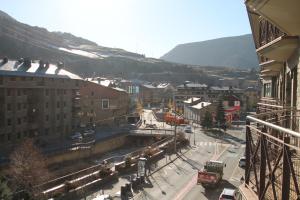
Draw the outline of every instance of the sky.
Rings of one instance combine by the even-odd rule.
[[[25,0],[0,0],[1,10],[5,12],[20,22],[35,26],[43,27],[51,31],[55,31],[68,32],[92,41],[102,46],[121,48],[133,52],[144,54],[148,57],[152,57],[159,58],[179,44],[193,42],[201,41],[223,37],[247,34],[251,32],[246,10],[244,4],[244,0],[134,0]]]

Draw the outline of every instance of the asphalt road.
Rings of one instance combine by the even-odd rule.
[[[213,135],[208,135],[196,128],[196,138],[195,136],[196,145],[189,151],[174,162],[152,175],[149,179],[149,187],[144,189],[139,196],[134,199],[167,199],[174,200],[185,199],[189,200],[198,199],[207,199],[212,200],[217,199],[224,188],[234,188],[239,185],[239,181],[244,171],[238,167],[238,160],[243,155],[245,146],[242,143],[243,136],[245,132],[241,129],[237,130],[228,130],[229,134],[222,135],[222,137]],[[196,185],[197,173],[197,169],[201,169],[206,161],[211,159],[218,159],[224,161],[226,165],[224,176],[224,181],[220,184],[218,188],[211,190],[206,190],[200,185]]]

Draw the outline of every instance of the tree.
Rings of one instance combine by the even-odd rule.
[[[206,111],[205,114],[204,118],[201,122],[202,127],[207,129],[212,127],[213,120],[212,122],[212,116],[210,112]]]
[[[5,200],[9,200],[12,199],[11,191],[7,184],[7,182],[4,177],[0,176],[0,199],[3,200],[1,199]]]
[[[226,121],[225,117],[225,113],[222,99],[220,99],[217,107],[216,120],[217,124],[219,125],[217,126],[224,126],[224,125]]]
[[[17,190],[25,190],[28,195],[33,199],[36,198],[41,199],[37,196],[40,192],[38,186],[36,185],[40,184],[49,179],[50,175],[49,171],[48,171],[46,162],[45,158],[39,150],[34,144],[33,139],[26,139],[10,156],[11,163],[10,164],[10,173],[13,182]]]
[[[139,99],[136,104],[136,109],[137,113],[141,115],[143,111],[143,107],[141,102],[140,101]]]

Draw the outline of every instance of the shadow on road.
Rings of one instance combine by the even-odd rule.
[[[235,142],[239,143],[243,143],[244,141],[244,140],[230,134],[226,132],[224,132],[220,130],[214,129],[210,129],[212,130],[204,130],[203,133],[208,136],[213,138],[221,140],[231,144],[235,144]]]
[[[178,157],[184,161],[185,162],[189,164],[192,168],[196,170],[200,170],[201,166],[202,167],[199,162],[194,160],[187,157],[183,154],[178,154]]]

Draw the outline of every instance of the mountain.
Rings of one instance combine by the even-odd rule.
[[[252,35],[249,34],[245,35],[231,37],[227,37],[216,39],[199,42],[187,43],[178,45],[173,49],[161,57],[161,59],[172,62],[187,64],[195,65],[208,66],[225,66],[243,68],[250,68],[258,66],[258,61],[253,40]]]
[[[137,78],[140,74],[149,73],[158,73],[169,72],[173,70],[180,72],[186,71],[187,66],[185,65],[172,63],[157,59],[152,58],[148,58],[143,55],[127,51],[117,48],[112,48],[100,46],[94,42],[73,35],[69,33],[57,32],[50,32],[44,28],[32,26],[19,22],[4,12],[0,10],[0,58],[7,57],[11,59],[18,59],[22,57],[28,57],[34,60],[42,60],[54,63],[63,61],[67,69],[84,77],[95,75],[119,75]]]
[[[224,74],[232,77],[236,75],[236,77],[246,77],[251,74],[241,71],[241,75],[236,69],[224,68],[220,68],[216,67],[207,71],[205,67],[201,68],[184,64],[175,63],[153,58],[148,58],[143,55],[116,48],[104,47],[86,39],[75,36],[69,33],[57,32],[51,32],[44,28],[32,26],[19,22],[4,12],[0,11],[0,59],[7,57],[10,59],[16,59],[28,57],[32,60],[41,60],[52,63],[63,62],[66,69],[83,77],[102,76],[116,76],[128,79],[135,79],[153,82],[169,82],[175,84],[183,84],[181,83],[188,80],[191,81],[205,83],[209,85],[215,85],[225,78]]]

